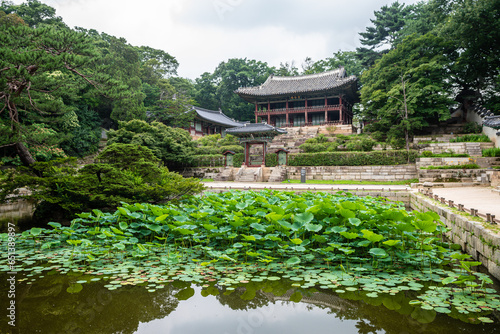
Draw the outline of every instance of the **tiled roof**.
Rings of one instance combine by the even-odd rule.
[[[321,73],[308,75],[284,77],[275,76],[271,75],[262,85],[253,87],[241,87],[234,92],[243,97],[245,96],[249,97],[272,96],[304,93],[331,90],[338,88],[347,87],[353,85],[357,80],[356,76],[346,76],[345,68],[341,67],[338,69]]]
[[[500,116],[485,116],[483,120],[483,125],[486,126],[496,129],[500,129]]]
[[[222,111],[215,111],[202,108],[198,107],[193,107],[193,109],[196,113],[199,118],[206,121],[227,127],[239,127],[244,125],[244,123],[236,121],[223,114]]]
[[[272,126],[266,123],[247,123],[243,125],[243,126],[235,128],[228,129],[227,128],[226,133],[234,135],[237,134],[244,134],[249,133],[247,134],[260,133],[266,133],[283,134],[287,133],[286,130]]]

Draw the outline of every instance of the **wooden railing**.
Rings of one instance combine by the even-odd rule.
[[[257,116],[258,115],[277,114],[287,113],[310,112],[317,112],[339,110],[347,110],[345,106],[337,104],[337,105],[316,106],[312,106],[295,108],[283,108],[267,110],[262,110],[256,111]]]

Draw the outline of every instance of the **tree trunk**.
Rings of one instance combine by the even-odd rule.
[[[15,145],[16,150],[19,156],[21,161],[25,166],[29,167],[36,162],[36,161],[31,154],[27,148],[23,143],[19,142],[18,141]]]

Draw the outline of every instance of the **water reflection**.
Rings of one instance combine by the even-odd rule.
[[[77,285],[83,274],[60,275],[54,271],[30,284],[19,282],[16,287],[16,328],[11,328],[2,320],[0,333],[88,333],[159,333],[163,334],[220,333],[304,333],[312,330],[316,333],[385,333],[392,334],[415,333],[499,333],[497,325],[472,325],[435,312],[423,313],[405,303],[406,297],[404,293],[394,296],[394,300],[376,299],[363,299],[359,293],[351,292],[341,298],[330,290],[303,289],[293,287],[291,282],[286,280],[243,283],[232,292],[214,283],[202,287],[188,282],[175,281],[159,288],[154,292],[148,292],[145,286],[126,286],[111,292],[103,286],[108,283],[100,281],[82,284],[82,289],[77,293],[69,293],[67,289]],[[8,288],[6,275],[1,275],[0,294],[6,297]],[[5,310],[8,302],[7,298],[0,298],[0,309]],[[401,307],[396,311],[381,305],[394,305],[399,302]]]
[[[36,225],[36,222],[33,221],[33,212],[34,208],[33,204],[27,201],[17,201],[0,205],[0,233],[6,233],[8,230],[8,222],[16,225],[19,231],[23,231],[32,227]]]

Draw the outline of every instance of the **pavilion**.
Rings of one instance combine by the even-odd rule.
[[[334,70],[316,74],[286,77],[275,76],[271,75],[262,85],[253,87],[241,87],[234,92],[244,99],[255,105],[255,122],[259,123],[259,118],[271,125],[279,127],[288,127],[318,125],[352,124],[353,115],[352,110],[353,104],[359,101],[357,90],[357,76],[347,76],[344,67]]]
[[[224,136],[227,129],[237,127],[242,127],[245,123],[237,121],[231,118],[226,115],[220,110],[216,111],[194,106],[191,108],[194,112],[194,119],[191,124],[188,130],[192,137],[196,137],[205,136],[203,135],[220,134]]]

